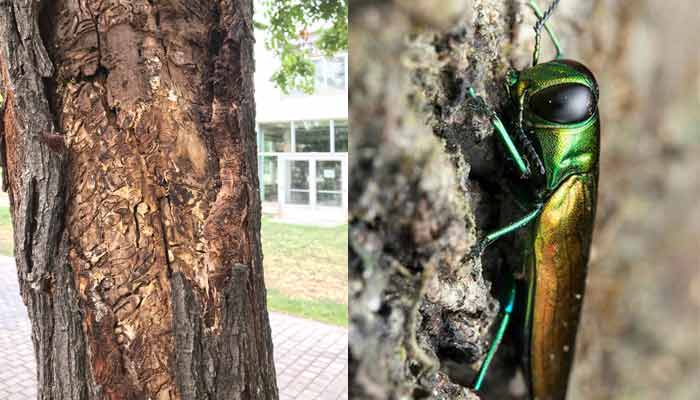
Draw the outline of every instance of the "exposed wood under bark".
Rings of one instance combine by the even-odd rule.
[[[39,373],[39,399],[275,399],[277,394],[261,262],[253,100],[252,1],[183,1],[164,3],[142,0],[128,2],[67,0],[48,3],[41,11],[39,1],[17,0],[0,2],[0,28],[5,39],[0,44],[0,62],[7,101],[4,114],[5,174],[9,182],[20,283],[32,322]],[[43,44],[44,40],[56,67],[55,73]]]

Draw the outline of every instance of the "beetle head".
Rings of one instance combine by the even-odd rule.
[[[591,71],[577,61],[558,59],[546,63],[538,64],[517,73],[517,79],[508,79],[512,82],[510,89],[513,102],[523,108],[523,127],[532,141],[545,167],[548,189],[554,188],[567,176],[573,173],[589,172],[597,165],[599,138],[598,112],[597,108],[598,88],[596,81]]]

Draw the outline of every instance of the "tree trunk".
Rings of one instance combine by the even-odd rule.
[[[351,151],[351,215],[350,292],[351,300],[350,389],[352,398],[389,399],[411,398],[476,399],[477,395],[467,390],[470,375],[487,348],[490,327],[499,310],[483,275],[480,260],[467,257],[476,240],[475,224],[491,219],[496,206],[488,202],[493,198],[468,176],[472,168],[499,172],[488,122],[458,104],[452,104],[463,79],[467,79],[492,102],[500,98],[494,77],[505,71],[506,61],[500,50],[510,41],[508,33],[514,24],[512,7],[503,1],[473,2],[457,1],[438,4],[405,1],[359,6],[351,9],[350,50],[352,55],[350,107],[354,138]],[[484,13],[497,13],[491,21],[484,20]],[[479,157],[470,160],[466,152]]]
[[[23,298],[28,308],[38,368],[39,399],[277,399],[277,394],[260,250],[260,216],[254,124],[252,0],[192,1],[63,1],[1,0],[0,5],[0,65],[5,103],[2,121],[4,184],[10,195],[18,273]]]

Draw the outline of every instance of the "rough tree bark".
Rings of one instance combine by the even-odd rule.
[[[504,182],[507,164],[498,149],[487,118],[454,101],[465,81],[498,110],[506,99],[502,81],[508,69],[525,67],[531,50],[521,32],[530,31],[534,19],[525,17],[529,10],[521,1],[487,0],[434,2],[397,0],[359,3],[351,8],[350,51],[352,55],[350,109],[354,140],[351,152],[350,302],[351,306],[350,383],[352,398],[395,399],[406,398],[475,399],[480,397],[467,389],[490,344],[499,307],[494,284],[506,263],[518,262],[517,252],[491,247],[482,258],[470,254],[478,236],[508,221],[512,209],[499,184]],[[513,346],[506,340],[489,372],[489,381],[498,383],[485,387],[482,393],[484,399],[521,399],[525,391],[524,379],[517,374]]]
[[[188,1],[1,0],[0,5],[0,67],[5,105],[1,116],[3,183],[10,196],[18,273],[22,295],[29,312],[38,369],[39,399],[277,399],[277,392],[261,260],[254,121],[252,0]]]

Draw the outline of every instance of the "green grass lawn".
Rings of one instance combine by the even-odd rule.
[[[295,299],[280,293],[277,289],[268,288],[268,307],[270,310],[277,311],[288,314],[340,326],[347,326],[348,322],[348,309],[346,304],[340,304],[332,301]]]
[[[13,241],[11,219],[9,207],[5,206],[0,208],[0,255],[9,256],[13,256]]]
[[[339,325],[347,325],[348,312],[347,307],[347,248],[348,244],[347,225],[329,228],[287,224],[272,221],[269,217],[263,217],[262,228],[263,263],[268,296],[269,307],[274,310]]]
[[[275,222],[266,216],[262,219],[262,236],[264,272],[268,294],[269,309],[337,325],[347,325],[348,312],[347,307],[347,225],[330,228],[303,226]],[[12,226],[8,207],[0,207],[0,255],[13,256]]]

